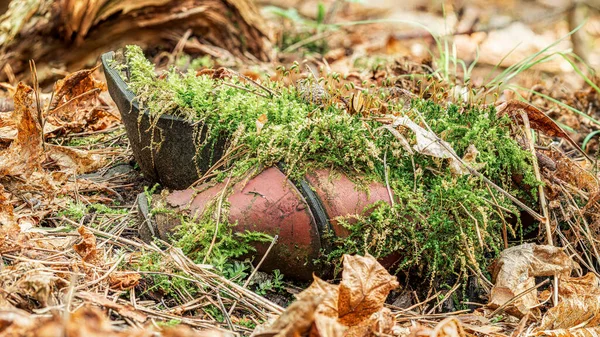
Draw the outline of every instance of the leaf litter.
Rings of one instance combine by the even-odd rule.
[[[598,321],[599,286],[596,274],[591,273],[578,277],[570,275],[579,271],[574,260],[594,271],[595,242],[598,181],[588,162],[576,160],[555,148],[537,149],[538,161],[543,153],[553,164],[542,168],[542,176],[551,195],[550,214],[555,221],[564,220],[572,225],[564,231],[564,248],[530,244],[512,247],[500,254],[493,273],[495,282],[487,306],[472,313],[435,314],[440,297],[431,296],[409,309],[400,309],[386,302],[388,295],[400,284],[371,256],[344,256],[341,283],[333,284],[317,278],[286,310],[186,259],[178,250],[129,240],[127,227],[118,223],[123,219],[112,215],[103,230],[82,225],[94,221],[83,217],[80,222],[70,221],[70,231],[60,227],[56,230],[36,229],[36,225],[49,214],[65,205],[51,195],[60,191],[83,191],[79,197],[90,202],[101,199],[92,192],[110,193],[111,185],[77,177],[105,167],[107,154],[50,144],[47,140],[73,134],[108,130],[118,126],[118,120],[99,94],[104,86],[92,78],[93,70],[86,70],[72,75],[56,85],[54,101],[43,121],[37,121],[30,88],[18,85],[15,94],[15,114],[3,114],[0,123],[0,139],[10,144],[0,155],[12,161],[3,165],[0,193],[0,222],[3,226],[0,241],[0,255],[11,264],[0,271],[1,289],[0,332],[7,335],[59,335],[66,331],[68,336],[147,336],[159,330],[163,336],[227,336],[225,324],[208,318],[173,314],[157,301],[136,301],[136,293],[146,280],[141,271],[121,270],[121,261],[136,261],[141,251],[159,254],[173,270],[160,272],[173,273],[194,280],[201,291],[200,302],[207,306],[223,301],[227,308],[233,298],[243,298],[242,306],[264,321],[279,314],[274,323],[266,324],[264,335],[301,336],[509,336],[512,332],[540,336],[586,336],[599,334]],[[404,145],[412,151],[448,160],[460,175],[466,173],[449,145],[413,120],[401,117],[388,130],[396,136],[398,126],[408,128],[417,136],[417,143],[412,146],[406,140]],[[525,111],[533,127],[549,137],[563,138],[574,147],[579,146],[543,113],[510,100],[500,110],[519,120],[521,111]],[[538,288],[540,278],[555,277],[559,280],[558,290]],[[178,319],[185,323],[172,328],[156,327],[155,321],[165,322],[171,319]],[[476,161],[477,149],[473,148],[462,159],[470,165]],[[186,326],[207,329],[219,326],[221,330],[199,333]],[[256,120],[257,129],[262,129],[268,121],[262,116]],[[112,291],[130,293],[128,301]],[[14,153],[29,153],[25,158],[13,158]],[[557,292],[559,303],[547,301]],[[235,326],[246,335],[253,330]],[[586,201],[586,208],[581,208],[580,198]],[[488,317],[493,312],[499,313],[500,317]],[[16,192],[24,187],[27,195]],[[123,320],[115,324],[114,316]]]

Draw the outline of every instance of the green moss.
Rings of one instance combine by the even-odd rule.
[[[342,93],[332,88],[333,77],[320,82],[326,93],[323,97],[313,82],[306,81],[295,87],[286,87],[267,81],[261,83],[279,94],[274,96],[263,90],[236,78],[216,79],[206,76],[196,77],[195,73],[179,74],[173,69],[160,79],[150,71],[151,65],[136,48],[130,48],[128,54],[133,75],[130,83],[140,101],[154,116],[169,112],[200,123],[210,136],[198,147],[211,146],[219,139],[226,138],[231,146],[241,145],[245,151],[231,165],[227,173],[222,172],[217,178],[221,180],[230,175],[238,179],[263,167],[282,164],[286,174],[295,179],[314,169],[327,168],[342,172],[361,185],[372,180],[384,183],[386,166],[389,173],[389,185],[396,199],[396,206],[376,205],[373,213],[350,219],[339,219],[351,233],[348,238],[330,238],[334,244],[333,251],[325,252],[324,260],[335,261],[342,253],[370,253],[381,258],[395,252],[400,254],[400,269],[414,269],[425,276],[448,278],[468,264],[483,269],[489,259],[500,250],[502,216],[489,201],[496,199],[500,205],[517,213],[510,200],[494,190],[490,191],[484,182],[473,176],[457,176],[451,172],[447,161],[417,153],[412,155],[406,152],[394,135],[379,128],[383,125],[376,120],[385,100],[386,110],[407,116],[417,123],[423,118],[436,134],[451,145],[459,156],[465,155],[469,146],[474,145],[479,154],[472,163],[480,172],[510,193],[521,198],[531,205],[535,205],[535,195],[517,187],[512,181],[513,173],[522,174],[524,183],[534,188],[538,184],[533,174],[530,153],[522,149],[512,137],[510,119],[497,117],[493,108],[459,105],[442,106],[427,100],[415,99],[408,107],[387,97],[384,89],[372,88],[367,94],[376,111],[366,115],[348,113],[341,102]],[[175,238],[185,252],[198,259],[205,255],[215,229],[214,204],[199,221],[185,223]],[[233,234],[230,224],[224,224],[219,230],[218,250],[211,259],[236,257],[248,252],[250,240],[263,239],[253,234]],[[414,145],[415,137],[411,130],[399,130]],[[268,119],[259,132],[256,122],[263,113]]]
[[[179,304],[183,304],[185,300],[181,298],[180,293],[186,293],[193,296],[199,291],[196,284],[183,278],[185,274],[170,266],[170,262],[162,257],[159,253],[153,252],[143,252],[139,256],[138,260],[134,262],[128,268],[145,272],[165,273],[163,274],[142,273],[142,276],[145,281],[143,284],[142,296],[149,292],[158,292],[168,296],[168,298],[173,299]],[[179,275],[183,277],[171,276],[167,274]]]

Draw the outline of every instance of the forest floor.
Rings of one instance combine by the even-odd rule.
[[[600,287],[597,243],[600,230],[600,206],[597,159],[600,148],[600,83],[592,70],[600,64],[600,14],[588,9],[587,20],[572,22],[567,1],[474,1],[461,7],[413,1],[400,5],[385,1],[308,1],[297,3],[275,0],[260,3],[261,14],[272,36],[268,62],[247,59],[194,40],[192,47],[209,53],[196,59],[182,47],[163,53],[147,53],[158,69],[232,69],[254,80],[266,76],[277,81],[280,67],[301,67],[306,76],[324,77],[341,74],[340,86],[400,87],[409,98],[430,101],[443,106],[491,108],[512,119],[510,138],[531,154],[534,181],[518,186],[536,197],[528,212],[523,197],[486,182],[491,197],[505,193],[506,200],[513,200],[529,233],[494,238],[506,248],[484,253],[496,260],[488,269],[476,267],[472,260],[452,278],[414,277],[414,270],[390,273],[368,254],[344,255],[340,260],[341,276],[329,283],[317,278],[311,283],[293,281],[280,274],[257,271],[246,261],[224,261],[220,264],[200,263],[184,254],[185,247],[163,240],[141,240],[138,229],[156,213],[139,211],[139,197],[157,198],[169,192],[145,178],[136,162],[118,108],[109,95],[101,66],[69,73],[55,83],[40,88],[35,75],[20,82],[16,76],[1,84],[0,126],[0,336],[246,336],[488,336],[589,336],[600,333]],[[426,124],[416,123],[431,144],[446,144],[447,133],[434,134]],[[345,103],[348,110],[360,115],[368,104],[355,93]],[[459,159],[473,179],[483,179],[466,155]],[[467,212],[465,219],[485,228],[488,217]],[[500,214],[509,212],[494,199],[485,201]],[[488,246],[476,227],[480,241],[472,246]],[[576,56],[571,50],[585,50],[585,55]],[[570,29],[577,26],[576,44]],[[180,39],[185,46],[190,35],[185,34]]]

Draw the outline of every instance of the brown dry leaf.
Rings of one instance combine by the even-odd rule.
[[[365,256],[356,256],[344,255],[343,260],[343,265],[342,280],[339,286],[338,311],[339,321],[343,324],[349,326],[356,325],[367,319],[373,314],[382,309],[386,298],[391,290],[396,289],[399,285],[395,276],[391,276],[386,269],[381,266],[374,257],[368,254]]]
[[[318,313],[314,316],[314,322],[309,333],[309,337],[341,337],[345,336],[347,328],[340,324],[335,317],[331,317]]]
[[[592,327],[600,325],[600,290],[598,277],[592,273],[589,273],[581,277],[561,277],[558,290],[560,299],[559,303],[554,307],[549,309],[544,316],[538,329],[539,331],[546,330],[567,329],[577,326],[582,327]]]
[[[590,296],[584,296],[579,297],[564,299],[554,307],[548,310],[544,316],[540,325],[539,330],[545,330],[566,329],[578,326],[583,327],[594,327],[599,325],[600,321],[600,296],[596,295]]]
[[[598,180],[590,170],[587,170],[560,151],[552,150],[548,151],[541,151],[547,156],[553,160],[556,164],[556,171],[552,172],[551,180],[557,178],[581,189],[590,194],[590,199],[586,207],[589,207],[600,192],[600,184]]]
[[[257,134],[258,133],[260,133],[262,129],[267,122],[268,120],[268,116],[267,118],[266,114],[261,114],[256,121]]]
[[[95,96],[99,95],[99,92],[106,90],[106,85],[102,82],[97,80],[92,76],[98,67],[94,67],[96,68],[80,70],[70,74],[61,80],[57,81],[55,89],[55,101],[59,104],[65,103],[73,100],[75,101],[70,102],[76,104],[80,100],[84,98],[83,95],[93,90],[97,89]]]
[[[111,289],[123,291],[125,290],[129,290],[137,286],[142,276],[138,273],[126,272],[114,272],[109,275],[108,279]]]
[[[560,299],[566,299],[575,297],[582,296],[600,295],[600,280],[595,274],[591,273],[587,273],[586,275],[579,277],[564,277],[560,279],[560,285],[558,291]]]
[[[48,272],[42,263],[36,262],[19,262],[14,265],[5,267],[0,274],[0,288],[11,295],[11,300],[13,304],[24,309],[42,308],[48,306],[56,305],[57,303],[55,296],[58,292],[58,288],[62,284],[56,276],[52,272]]]
[[[339,286],[337,285],[333,285],[313,275],[314,282],[306,289],[295,296],[300,300],[313,297],[321,297],[322,301],[317,310],[318,313],[329,317],[338,318],[338,310],[337,306]]]
[[[62,170],[74,171],[78,174],[82,174],[95,171],[103,167],[105,163],[105,159],[101,156],[93,153],[72,148],[55,145],[46,144],[48,150],[46,155],[55,162],[58,167]]]
[[[314,321],[316,309],[322,301],[322,297],[316,296],[308,296],[291,304],[267,330],[256,334],[253,336],[260,337],[274,336],[281,337],[297,337],[308,333]]]
[[[143,323],[147,320],[147,316],[142,312],[136,309],[132,306],[128,304],[124,304],[116,303],[101,295],[96,293],[84,292],[79,292],[75,295],[82,300],[91,302],[95,304],[100,305],[108,309],[112,309],[120,315],[127,318]]]
[[[117,117],[107,111],[103,106],[99,106],[100,99],[99,98],[101,93],[106,90],[105,84],[97,80],[93,77],[93,73],[97,68],[74,72],[63,79],[58,81],[55,88],[54,97],[52,104],[52,109],[46,116],[47,121],[46,125],[53,125],[55,129],[62,129],[66,131],[77,132],[102,130],[114,125],[120,120]]]
[[[507,115],[514,119],[518,120],[522,122],[521,112],[525,112],[533,129],[540,131],[548,136],[562,138],[567,141],[577,149],[579,149],[579,145],[563,130],[553,120],[540,110],[532,105],[526,102],[515,100],[510,100],[500,104],[497,109],[499,115]]]
[[[83,226],[78,227],[78,232],[83,239],[82,242],[73,245],[74,250],[82,257],[83,261],[93,264],[99,264],[101,261],[101,252],[97,249],[96,242],[96,238],[94,234]]]
[[[20,82],[14,95],[15,109],[12,117],[17,128],[17,133],[16,140],[12,142],[8,149],[0,152],[0,177],[7,176],[16,176],[27,177],[37,170],[41,170],[41,161],[43,156],[41,127],[37,120],[32,95],[33,89]]]
[[[538,331],[533,334],[533,336],[540,337],[595,337],[600,335],[600,327],[592,327],[588,328],[565,329]]]
[[[4,189],[3,185],[0,184],[0,226],[11,226],[16,224],[16,220],[13,211],[13,207],[10,201],[10,195]]]
[[[448,317],[437,324],[433,329],[420,325],[416,326],[415,328],[411,329],[410,337],[466,337],[467,335],[461,323],[457,318],[453,317]]]
[[[350,326],[343,336],[348,337],[362,337],[386,335],[390,334],[396,322],[395,317],[388,308],[383,308],[358,324],[359,325]]]
[[[537,245],[529,243],[505,249],[494,264],[494,269],[492,273],[495,284],[490,295],[488,307],[494,309],[503,305],[510,299],[535,285],[535,276],[550,276],[557,275],[568,276],[573,268],[573,262],[563,250],[557,247],[544,245]],[[510,314],[522,318],[530,309],[538,304],[537,292],[533,291],[526,294],[507,307],[506,311]],[[539,309],[535,308],[533,314],[539,314]]]

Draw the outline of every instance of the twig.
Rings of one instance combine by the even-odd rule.
[[[525,111],[521,111],[521,115],[525,130],[525,134],[528,144],[529,149],[531,152],[533,157],[532,162],[536,179],[541,183],[542,180],[540,172],[538,160],[536,154],[534,143],[531,133],[530,123],[527,115]],[[542,209],[542,213],[545,218],[545,225],[547,244],[553,246],[552,232],[548,207],[545,196],[544,187],[540,184],[538,188],[540,207]],[[559,280],[557,275],[554,275],[554,291],[553,302],[554,306],[558,305],[558,294]]]
[[[489,193],[492,197],[494,204],[498,209],[498,212],[502,221],[503,225],[502,230],[503,241],[504,245],[504,249],[507,249],[508,247],[507,226],[508,228],[507,223],[502,212],[503,208],[499,204],[495,196],[488,185],[486,185],[487,188]],[[513,231],[511,227],[512,233],[514,237],[514,229]]]
[[[269,98],[269,97],[263,94],[256,91],[251,90],[247,88],[230,83],[226,82],[222,82],[222,84],[235,88],[249,92],[265,98]]]
[[[124,259],[125,255],[123,253],[117,260],[111,268],[101,277],[97,279],[87,283],[76,287],[75,289],[76,291],[93,286],[101,282],[109,276],[113,272],[118,268],[123,259]]]
[[[473,216],[461,202],[459,202],[459,204],[471,219],[474,221],[477,235],[480,247],[481,248],[483,249],[484,248],[484,244],[482,236],[478,223],[477,219]]]
[[[225,307],[222,302],[220,294],[219,295],[220,290],[218,287],[216,290],[216,295],[219,306],[224,316],[229,328],[231,331],[235,331],[235,330],[231,321],[230,315],[227,311]]]
[[[521,115],[525,129],[525,135],[527,139],[529,149],[533,156],[532,160],[534,171],[535,176],[538,181],[542,182],[542,180],[536,154],[533,140],[531,134],[531,130],[529,120],[527,114],[522,110]],[[538,188],[540,203],[540,207],[542,210],[543,215],[545,219],[544,224],[545,222],[546,236],[548,245],[553,245],[552,233],[548,209],[545,196],[544,190],[542,185],[540,184]]]
[[[390,187],[389,180],[389,175],[388,171],[389,169],[387,165],[387,150],[384,154],[384,173],[387,190],[389,196],[390,202],[392,207],[394,207],[394,200],[392,192]]]
[[[244,283],[242,287],[247,289],[247,287],[254,276],[266,258],[269,254],[271,250],[276,243],[278,239],[278,235],[275,235],[270,245],[261,259],[250,275]],[[232,305],[229,311],[229,315],[231,315],[237,303],[237,301],[235,301]]]
[[[437,297],[441,292],[439,291],[433,295],[429,297],[423,301],[415,304],[407,308],[401,310],[396,314],[397,316],[402,314],[403,313],[426,304]]]
[[[303,40],[297,42],[289,46],[285,49],[284,48],[283,53],[289,53],[303,46],[331,36],[334,32],[332,31],[325,31],[316,34],[310,37]]]
[[[242,78],[252,83],[262,89],[266,91],[272,96],[279,96],[277,93],[270,89],[264,86],[250,78],[236,71],[229,68],[225,68],[227,71],[232,73],[237,76]]]
[[[209,247],[206,254],[203,259],[203,264],[205,264],[211,252],[214,247],[218,235],[221,212],[222,204],[225,195],[227,191],[227,188],[231,179],[232,175],[230,174],[226,183],[221,192],[221,195],[218,202],[216,213],[217,211],[216,220],[215,231]]]

